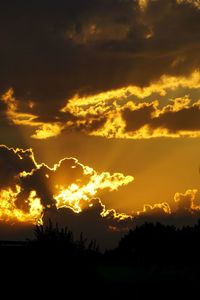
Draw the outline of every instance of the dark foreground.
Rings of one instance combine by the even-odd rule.
[[[59,298],[73,299],[79,296],[94,299],[109,297],[111,299],[126,297],[130,299],[168,299],[172,298],[199,299],[200,289],[200,224],[180,230],[174,228],[161,225],[146,224],[130,232],[120,242],[116,249],[103,254],[99,252],[94,242],[87,247],[82,237],[80,242],[74,242],[71,237],[59,238],[45,236],[44,231],[42,238],[37,237],[36,241],[16,243],[9,242],[0,244],[1,270],[2,277],[1,284],[2,289],[5,283],[9,282],[12,290],[12,282],[17,283],[18,289],[14,292],[23,293],[25,287],[33,296],[41,297],[42,293],[48,297],[53,292]]]

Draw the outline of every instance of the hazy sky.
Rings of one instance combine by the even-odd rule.
[[[200,6],[199,0],[77,0],[11,1],[7,0],[0,3],[0,64],[1,68],[0,79],[0,166],[0,219],[3,227],[2,236],[7,237],[6,224],[22,228],[43,220],[49,215],[64,224],[64,220],[79,229],[87,231],[91,223],[95,223],[93,236],[102,221],[105,230],[114,232],[128,228],[134,221],[133,217],[152,214],[161,215],[187,214],[195,217],[200,209],[199,183],[200,149]],[[21,149],[33,148],[26,152]]]

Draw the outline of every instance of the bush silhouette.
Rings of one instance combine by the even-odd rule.
[[[58,224],[57,223],[54,227],[51,220],[49,220],[49,224],[46,226],[40,225],[36,225],[36,226],[34,231],[36,240],[35,238],[34,244],[40,247],[57,248],[62,248],[69,252],[78,254],[83,253],[88,253],[90,254],[99,253],[99,248],[95,240],[91,240],[89,243],[85,237],[84,239],[83,233],[81,233],[79,239],[75,241],[72,231],[68,230],[68,228],[67,227],[63,228],[59,228]]]

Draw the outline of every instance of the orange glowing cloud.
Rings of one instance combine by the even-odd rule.
[[[186,77],[182,76],[174,76],[164,75],[158,80],[142,88],[138,86],[130,86],[93,95],[83,97],[76,95],[67,101],[66,105],[60,109],[57,113],[56,121],[50,122],[39,121],[39,116],[26,112],[21,112],[19,108],[20,102],[15,99],[13,89],[8,90],[2,97],[2,101],[6,104],[7,108],[5,113],[8,120],[18,126],[27,126],[36,128],[31,137],[35,139],[45,139],[57,136],[61,134],[65,129],[69,131],[75,129],[91,136],[101,136],[107,138],[136,139],[144,139],[160,137],[170,137],[174,138],[185,137],[200,137],[200,124],[199,120],[200,110],[200,99],[193,103],[187,94],[180,98],[167,99],[167,93],[181,88],[182,89],[196,90],[200,89],[200,71],[196,70]],[[156,100],[156,97],[165,97],[165,106],[161,100]],[[155,100],[149,100],[148,97],[154,96]],[[31,103],[30,109],[33,107]]]
[[[160,137],[170,137],[174,138],[185,137],[200,137],[200,105],[198,100],[193,104],[187,95],[180,98],[170,99],[168,104],[162,105],[161,101],[154,100],[137,103],[129,97],[136,96],[139,100],[153,95],[166,96],[169,91],[173,91],[179,88],[196,89],[197,91],[200,87],[200,72],[195,70],[192,74],[186,77],[177,77],[164,75],[157,81],[146,87],[141,88],[136,86],[132,86],[91,96],[81,97],[77,95],[68,101],[65,107],[61,109],[61,113],[69,113],[74,116],[74,120],[70,121],[65,125],[69,128],[76,128],[87,134],[95,136],[100,136],[108,138],[141,139]]]
[[[107,103],[115,105],[115,101],[122,101],[126,99],[131,96],[135,96],[141,99],[151,96],[153,94],[157,94],[164,97],[167,93],[167,91],[173,91],[179,88],[200,89],[200,71],[196,70],[186,77],[182,76],[176,76],[162,75],[160,79],[154,82],[149,85],[144,87],[134,86],[130,86],[119,89],[109,91],[90,96],[80,97],[76,95],[71,99],[68,100],[66,105],[60,110],[63,112],[69,112],[76,116],[83,117],[90,114],[93,115],[98,114],[102,111],[104,112],[108,110]]]
[[[184,193],[176,192],[174,196],[173,208],[171,207],[169,203],[166,202],[153,204],[153,205],[149,204],[145,204],[142,211],[138,211],[135,216],[157,216],[165,214],[166,215],[179,216],[183,214],[190,215],[200,212],[200,199],[198,199],[198,190],[196,189],[188,189]],[[175,203],[175,208],[174,206]]]
[[[13,222],[19,222],[35,224],[42,224],[43,207],[41,204],[40,198],[37,197],[37,194],[35,190],[31,191],[29,195],[25,201],[27,205],[28,209],[24,210],[18,207],[17,206],[16,201],[17,203],[17,198],[21,191],[20,185],[19,187],[17,184],[14,191],[10,188],[0,190],[0,220],[2,221]]]
[[[157,214],[161,212],[165,213],[166,214],[171,214],[171,209],[168,203],[164,202],[165,203],[160,203],[152,205],[149,205],[145,204],[143,209],[144,210],[140,212],[139,210],[137,213],[137,215],[144,214],[150,215],[153,214]]]
[[[198,101],[192,103],[188,96],[185,97],[172,99],[168,104],[162,107],[159,101],[144,102],[137,104],[132,101],[130,101],[121,106],[117,105],[111,106],[107,106],[104,113],[103,110],[103,106],[101,106],[102,111],[99,117],[92,115],[91,107],[88,110],[88,116],[77,122],[68,124],[69,127],[76,126],[85,133],[94,136],[100,136],[108,138],[135,139],[145,139],[159,137],[169,137],[173,138],[186,137],[200,137],[200,102]],[[87,114],[87,109],[85,109],[83,114]]]
[[[81,205],[81,201],[90,201],[96,196],[98,191],[101,190],[107,189],[111,191],[117,190],[119,186],[126,185],[134,180],[132,176],[125,176],[120,173],[115,173],[111,176],[109,172],[104,172],[99,174],[92,170],[89,181],[85,185],[81,186],[74,183],[65,188],[62,186],[55,185],[58,191],[54,196],[55,201],[56,199],[56,204],[57,208],[64,207],[71,208],[74,212],[78,213],[82,211]]]
[[[176,202],[178,206],[177,210],[179,211],[177,212],[188,212],[188,211],[192,213],[192,212],[196,211],[200,211],[200,203],[197,203],[200,201],[197,201],[197,196],[198,190],[196,189],[190,189],[183,193],[176,193],[174,197],[174,201]]]
[[[16,125],[21,126],[25,126],[36,127],[38,128],[32,136],[32,138],[39,139],[45,139],[59,135],[64,128],[64,126],[60,122],[46,123],[37,120],[39,116],[29,113],[20,112],[18,108],[20,102],[16,100],[14,96],[14,91],[13,89],[9,89],[6,93],[2,95],[2,101],[6,104],[7,108],[6,115],[9,121]],[[30,108],[33,108],[33,102],[30,102],[29,105]]]
[[[43,214],[45,210],[52,207],[61,208],[65,207],[70,209],[77,213],[81,212],[84,208],[89,206],[92,200],[100,191],[105,190],[112,191],[116,190],[121,186],[129,184],[134,178],[131,176],[125,176],[121,173],[115,173],[111,175],[109,172],[98,173],[93,169],[87,166],[81,164],[74,158],[65,158],[51,168],[44,163],[38,164],[35,160],[32,149],[25,150],[9,148],[4,145],[0,145],[0,167],[4,170],[4,174],[0,174],[0,196],[1,200],[0,207],[0,220],[9,221],[29,222],[36,223],[41,223]]]

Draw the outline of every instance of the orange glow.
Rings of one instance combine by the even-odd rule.
[[[92,95],[81,97],[77,94],[67,101],[66,105],[59,110],[64,114],[69,113],[74,118],[60,121],[48,122],[37,121],[39,116],[29,113],[24,113],[19,110],[19,101],[15,99],[13,89],[9,89],[2,97],[2,101],[7,105],[6,115],[9,121],[19,126],[37,127],[31,137],[35,139],[46,139],[60,135],[64,129],[76,128],[81,131],[91,136],[101,136],[107,138],[134,139],[145,139],[161,137],[169,137],[173,138],[186,137],[200,137],[200,130],[191,128],[191,130],[181,129],[173,131],[163,125],[154,129],[148,123],[132,131],[126,131],[126,123],[122,116],[124,108],[130,109],[130,111],[135,111],[150,106],[153,108],[151,120],[158,119],[168,112],[178,112],[182,110],[196,109],[200,109],[199,101],[192,104],[188,96],[171,100],[169,104],[163,107],[157,100],[149,102],[145,102],[137,104],[129,98],[135,96],[140,99],[152,96],[153,94],[162,96],[166,96],[168,92],[173,91],[179,88],[196,89],[200,89],[200,71],[196,70],[187,77],[181,76],[173,76],[165,75],[161,76],[159,80],[155,81],[144,87],[134,86],[129,86]],[[92,126],[96,122],[102,122],[99,127]]]
[[[137,212],[137,215],[140,215],[142,213],[148,213],[157,212],[155,211],[160,210],[167,214],[171,214],[171,209],[168,203],[164,202],[165,203],[158,203],[153,205],[149,205],[145,204],[142,212]]]
[[[150,120],[156,120],[169,112],[176,113],[182,110],[185,111],[192,109],[200,110],[200,104],[199,100],[192,104],[190,99],[186,96],[182,98],[176,98],[170,101],[170,103],[162,108],[159,108],[159,101],[153,101],[149,103],[147,102],[136,104],[130,101],[125,104],[121,108],[117,107],[115,111],[111,111],[108,113],[106,113],[107,120],[104,125],[100,128],[96,130],[89,133],[89,135],[102,136],[108,138],[136,139],[146,139],[160,137],[169,137],[173,138],[184,137],[200,137],[200,130],[178,130],[174,132],[169,129],[164,127],[152,128],[148,123],[143,125],[139,129],[132,131],[126,131],[126,123],[122,116],[122,112],[124,109],[128,109],[132,112],[138,111],[149,107],[152,108],[152,112],[150,116],[149,115]],[[134,125],[134,119],[133,122]]]
[[[99,111],[107,109],[106,103],[111,101],[112,102],[118,100],[123,100],[130,96],[135,96],[141,99],[151,96],[154,92],[162,96],[165,96],[168,90],[172,91],[180,87],[184,88],[195,89],[200,88],[200,71],[196,70],[190,76],[186,77],[181,76],[179,77],[165,75],[161,76],[159,80],[152,83],[148,86],[142,88],[138,86],[130,86],[119,89],[109,91],[90,96],[80,97],[77,95],[67,101],[67,104],[60,110],[63,112],[69,112],[76,116],[85,116],[91,113],[91,109],[98,115]]]
[[[111,176],[109,172],[104,172],[98,175],[93,169],[91,178],[90,176],[90,181],[86,184],[82,186],[76,184],[72,184],[66,188],[62,186],[56,186],[58,192],[54,196],[55,201],[56,199],[56,204],[57,208],[66,207],[70,208],[76,213],[82,212],[81,202],[82,200],[89,202],[95,197],[98,192],[103,190],[107,189],[111,191],[117,190],[121,185],[126,185],[135,179],[131,176],[125,176],[120,173],[115,173]]]
[[[35,160],[32,149],[23,150],[19,148],[15,149],[0,145],[0,148],[5,148],[12,157],[12,164],[16,160],[18,168],[21,161],[24,167],[26,164],[33,169],[31,171],[21,170],[17,173],[14,172],[14,185],[12,178],[10,185],[0,188],[0,220],[8,222],[19,222],[37,224],[42,224],[43,215],[45,210],[54,206],[58,209],[63,208],[69,208],[75,213],[79,213],[86,209],[95,205],[93,201],[103,190],[112,191],[116,191],[119,187],[128,185],[134,180],[133,176],[126,176],[121,173],[115,173],[111,174],[108,172],[97,173],[93,168],[79,163],[77,159],[73,158],[65,158],[61,160],[51,168],[44,163],[38,164]],[[171,209],[170,205],[166,202],[153,204],[145,204],[142,211],[131,212],[133,214],[119,213],[114,208],[107,209],[104,203],[99,198],[98,202],[101,208],[100,213],[101,217],[118,221],[133,221],[134,218],[142,215],[163,214],[171,214],[175,212],[184,212],[182,211],[192,212],[200,210],[200,206],[196,198],[198,190],[188,190],[184,193],[176,193],[174,197],[175,204],[178,206],[177,210]],[[50,185],[47,194],[45,187],[37,186],[41,179],[45,182]],[[64,171],[69,172],[73,172],[73,181],[67,183],[67,177]],[[50,197],[52,203],[43,204],[46,197]],[[26,185],[28,188],[28,194],[26,190]],[[8,169],[10,167],[8,159]],[[62,179],[66,177],[66,182]],[[50,189],[51,194],[48,193]]]
[[[34,177],[34,183],[38,175],[40,180],[43,175],[45,179],[51,182],[51,186],[49,188],[52,192],[52,205],[55,205],[58,209],[62,207],[70,208],[76,213],[82,212],[83,207],[90,207],[92,203],[91,202],[97,194],[103,190],[113,191],[118,189],[121,186],[129,184],[135,179],[131,176],[125,176],[121,173],[115,173],[111,175],[109,172],[98,173],[93,169],[78,162],[78,160],[74,158],[65,158],[61,160],[51,168],[44,164],[45,163],[39,164],[35,161],[33,150],[31,149],[24,150],[19,148],[15,149],[2,145],[0,145],[1,148],[5,148],[10,152],[15,154],[17,162],[29,159],[28,160],[27,164],[33,163],[33,169],[29,171],[24,170],[15,175],[15,179],[18,183],[15,188],[15,191],[10,185],[9,187],[0,189],[0,219],[6,221],[14,221],[36,223],[42,223],[43,210],[52,206],[48,204],[45,207],[41,204],[42,200],[38,197],[37,188],[32,190],[23,202],[23,209],[17,206],[17,201],[21,199],[21,193],[25,190],[23,184],[24,180],[31,180],[32,176]],[[82,176],[84,178],[74,178],[74,183],[68,184],[67,183],[59,184],[59,176],[56,175],[63,164],[66,164],[68,168],[74,169],[78,168],[78,176]],[[101,216],[107,216],[105,208]],[[119,218],[119,215],[113,213],[113,217]],[[44,173],[40,171],[44,169]]]
[[[193,211],[199,211],[200,209],[200,204],[198,203],[196,203],[196,198],[198,191],[197,189],[189,189],[184,193],[176,193],[174,197],[174,201],[178,204],[178,210],[188,211],[192,212]]]
[[[9,89],[3,96],[2,94],[2,99],[7,106],[7,112],[6,112],[8,119],[14,123],[14,124],[19,125],[38,126],[42,125],[41,124],[41,122],[34,121],[37,119],[37,116],[32,114],[19,112],[18,109],[18,102],[14,97],[14,91],[13,89]]]
[[[59,135],[61,133],[65,126],[58,122],[57,123],[50,124],[52,123],[47,123],[41,124],[41,125],[35,132],[31,137],[37,139],[45,139]]]
[[[200,87],[200,71],[194,71],[190,76],[184,77],[179,77],[163,75],[158,81],[152,83],[148,86],[141,88],[137,86],[130,86],[115,90],[105,92],[94,95],[82,97],[76,95],[71,99],[69,99],[65,107],[60,110],[64,113],[68,112],[77,118],[73,121],[68,121],[65,125],[69,128],[77,128],[91,136],[101,136],[107,138],[130,139],[146,139],[162,137],[178,138],[183,137],[188,137],[192,138],[200,136],[200,130],[196,127],[189,126],[188,129],[184,129],[184,124],[179,124],[178,130],[170,130],[170,123],[163,122],[154,127],[152,124],[159,124],[159,120],[163,118],[170,113],[174,115],[177,113],[186,114],[192,110],[199,111],[200,109],[200,103],[197,99],[196,103],[192,103],[188,95],[180,98],[170,99],[168,105],[167,103],[164,107],[160,101],[156,100],[148,102],[136,103],[132,100],[130,102],[130,96],[135,96],[141,99],[148,97],[155,93],[165,97],[168,91],[173,91],[178,88],[199,89]],[[127,130],[126,125],[126,121],[123,117],[123,111],[128,110],[131,112],[140,112],[148,109],[152,111],[147,121],[142,124],[142,115],[140,118],[141,126],[132,130]],[[100,121],[100,120],[104,120],[100,126],[93,127],[93,123]],[[134,125],[134,117],[132,121]]]
[[[100,201],[101,205],[102,205],[103,209],[101,213],[101,216],[104,217],[111,217],[109,218],[114,219],[118,221],[122,221],[128,219],[132,220],[134,216],[123,213],[119,213],[115,211],[117,210],[113,209],[106,209],[105,205]]]
[[[37,197],[37,195],[36,191],[31,191],[27,200],[26,201],[28,205],[28,207],[27,211],[17,208],[16,204],[17,198],[21,190],[20,186],[16,186],[14,191],[10,188],[6,189],[2,189],[0,192],[0,220],[12,222],[19,222],[37,224],[42,224],[43,206],[41,205],[40,198]]]
[[[6,114],[8,119],[9,120],[16,125],[21,125],[33,127],[38,127],[38,128],[32,136],[32,138],[39,139],[45,139],[59,135],[64,128],[65,126],[63,125],[59,122],[50,123],[46,123],[39,121],[37,121],[38,116],[33,114],[20,112],[18,109],[18,102],[15,98],[14,95],[14,91],[13,89],[9,89],[3,96],[2,94],[2,100],[7,106],[7,110]],[[34,106],[34,102],[29,102],[29,107],[31,110]]]

